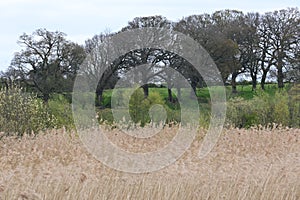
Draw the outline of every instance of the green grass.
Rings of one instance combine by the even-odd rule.
[[[252,86],[250,85],[238,85],[237,88],[238,93],[232,95],[231,86],[226,86],[226,88],[227,98],[230,99],[236,97],[240,97],[246,100],[250,100],[254,98],[261,90],[260,85],[258,85],[256,90],[254,91],[252,91]],[[267,84],[266,83],[264,92],[270,95],[274,96],[276,92],[277,90],[278,92],[277,84]],[[289,88],[288,84],[284,89],[288,89]]]
[[[225,86],[226,92],[226,97],[228,101],[233,98],[240,97],[245,100],[250,100],[262,92],[260,88],[252,92],[252,85],[238,85],[237,88],[238,93],[234,94],[232,93],[231,86]],[[205,112],[210,111],[210,92],[208,87],[204,88],[197,88],[196,93],[199,105],[200,110]],[[178,102],[172,103],[168,101],[168,92],[167,88],[149,88],[149,93],[158,93],[161,97],[161,98],[165,100],[165,104],[172,110],[180,110],[180,106]],[[104,91],[103,95],[103,99],[102,106],[105,108],[111,108],[111,100],[113,89],[109,89]],[[276,91],[278,91],[276,84],[266,84],[264,93],[265,92],[269,95],[274,96]],[[187,97],[190,95],[190,89],[184,88],[181,91],[181,95]],[[176,93],[177,93],[176,89],[172,89],[173,94],[173,98],[176,99]],[[221,87],[218,86],[210,88],[213,90],[217,90]],[[185,98],[185,103],[190,104],[193,100],[189,103],[189,98]],[[121,91],[125,91],[127,89],[122,87]]]
[[[225,86],[226,90],[226,95],[227,99],[230,99],[236,97],[240,97],[246,100],[250,100],[254,98],[261,90],[259,85],[258,85],[256,90],[252,92],[252,86],[250,85],[238,85],[237,88],[238,93],[234,94],[232,93],[231,86]],[[209,103],[210,97],[209,89],[206,87],[204,88],[197,88],[196,93],[199,103]],[[110,107],[111,96],[112,94],[113,89],[108,89],[110,90],[105,90],[103,94],[103,106],[106,107]],[[160,94],[163,99],[167,100],[168,96],[168,93],[167,88],[149,88],[149,93],[154,92],[156,92]],[[278,91],[277,84],[266,84],[264,93],[265,92],[270,95],[274,96],[276,91]],[[182,92],[182,95],[187,95],[190,93],[190,89],[183,88],[181,92]],[[172,89],[173,95],[173,97],[176,98],[176,89],[174,88]],[[288,89],[290,85],[285,85],[287,86],[283,89]]]

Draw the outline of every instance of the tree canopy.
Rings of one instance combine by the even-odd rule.
[[[284,81],[299,81],[300,69],[300,13],[298,8],[289,8],[263,14],[255,13],[245,13],[235,10],[225,10],[217,11],[211,14],[203,14],[187,16],[176,22],[173,22],[162,16],[136,17],[121,29],[119,33],[133,29],[151,27],[168,29],[188,35],[204,47],[216,64],[220,72],[224,83],[232,84],[232,91],[236,92],[237,77],[250,79],[255,90],[259,79],[263,90],[267,78],[271,74],[275,74],[279,89],[284,87]],[[66,39],[66,34],[58,31],[49,31],[45,29],[39,29],[30,34],[23,33],[18,40],[21,50],[15,54],[7,71],[1,73],[1,82],[7,86],[13,82],[18,82],[35,91],[47,102],[51,93],[71,92],[75,77],[85,73],[90,76],[92,81],[100,80],[95,90],[100,103],[103,90],[107,88],[113,88],[120,77],[135,66],[147,64],[148,68],[141,72],[146,81],[142,86],[146,98],[148,94],[148,81],[155,78],[161,82],[165,82],[171,96],[172,82],[177,79],[171,76],[165,68],[170,67],[181,73],[190,83],[193,89],[205,85],[202,76],[194,69],[192,65],[176,54],[160,49],[146,48],[133,50],[115,59],[107,70],[101,74],[103,66],[107,64],[106,56],[111,54],[104,49],[100,52],[95,53],[94,49],[100,46],[108,45],[108,39],[116,33],[102,33],[86,40],[85,44],[81,46]],[[88,68],[83,67],[78,71],[84,60],[89,63]],[[169,96],[171,102],[173,97]],[[103,76],[98,77],[99,73]]]

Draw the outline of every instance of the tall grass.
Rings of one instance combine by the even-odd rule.
[[[300,198],[300,184],[299,180],[300,174],[299,156],[300,148],[300,129],[282,129],[261,128],[252,130],[236,129],[230,129],[224,130],[216,146],[208,156],[199,160],[197,155],[205,130],[200,130],[196,139],[191,146],[181,158],[173,164],[157,172],[141,174],[133,174],[120,172],[110,169],[102,164],[86,151],[75,133],[70,134],[62,130],[53,130],[44,134],[40,134],[34,138],[26,136],[18,140],[12,137],[6,137],[0,143],[0,199],[145,199],[264,199],[268,200],[279,199],[296,200]],[[170,136],[174,134],[174,128],[165,128],[160,138],[136,140],[123,134],[117,130],[110,130],[105,133],[112,142],[123,148],[134,152],[139,149],[150,151],[157,147],[156,140],[160,141],[162,145],[170,140]]]

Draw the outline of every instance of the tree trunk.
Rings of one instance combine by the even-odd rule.
[[[256,73],[255,75],[251,75],[252,81],[252,91],[256,90],[257,86],[257,78]]]
[[[171,88],[168,88],[168,98],[169,102],[173,102],[173,99],[172,92]]]
[[[149,95],[149,88],[148,84],[145,84],[142,86],[144,94],[144,98],[147,98]]]
[[[284,51],[283,53],[281,49],[278,53],[278,59],[277,72],[277,76],[278,88],[283,88],[284,86],[284,80],[283,69],[282,71],[284,63],[283,64],[284,55]],[[279,48],[282,49],[282,48],[283,47]]]
[[[261,89],[264,90],[265,90],[265,84],[267,73],[268,72],[264,71],[263,72],[261,80]]]
[[[192,81],[191,84],[192,90],[191,88],[190,97],[192,97],[196,96],[196,87],[197,83],[194,81]]]
[[[278,88],[283,88],[284,86],[284,82],[283,81],[284,77],[282,69],[282,65],[280,65],[282,64],[278,65],[277,69],[278,71],[277,78],[278,84]]]
[[[235,94],[237,93],[237,88],[236,79],[238,75],[238,73],[234,72],[232,74],[231,86],[232,84],[232,93]]]
[[[42,98],[44,103],[47,104],[48,104],[48,102],[50,98],[50,94],[46,93],[44,93]]]
[[[100,88],[96,90],[96,106],[102,106],[103,94],[103,89],[100,89]]]
[[[256,80],[254,81],[253,79],[252,84],[252,91],[255,91],[257,87],[257,81]]]

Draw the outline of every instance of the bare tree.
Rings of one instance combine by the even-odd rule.
[[[274,65],[277,70],[277,80],[279,89],[284,87],[284,72],[289,65],[288,61],[293,57],[293,50],[300,42],[299,35],[300,31],[300,11],[296,8],[290,8],[285,10],[275,11],[272,13],[266,13],[264,17],[263,23],[265,27],[265,34],[267,34],[270,47],[266,53],[270,58],[268,59],[272,62],[267,63],[270,65]]]
[[[38,29],[30,35],[24,33],[20,38],[18,42],[22,48],[21,52],[16,53],[11,63],[11,68],[17,71],[21,74],[20,78],[28,85],[34,88],[42,97],[46,103],[50,97],[50,94],[54,92],[60,92],[70,90],[78,68],[85,56],[84,49],[80,46],[70,42],[65,39],[65,34],[61,32],[52,32],[45,29]]]

